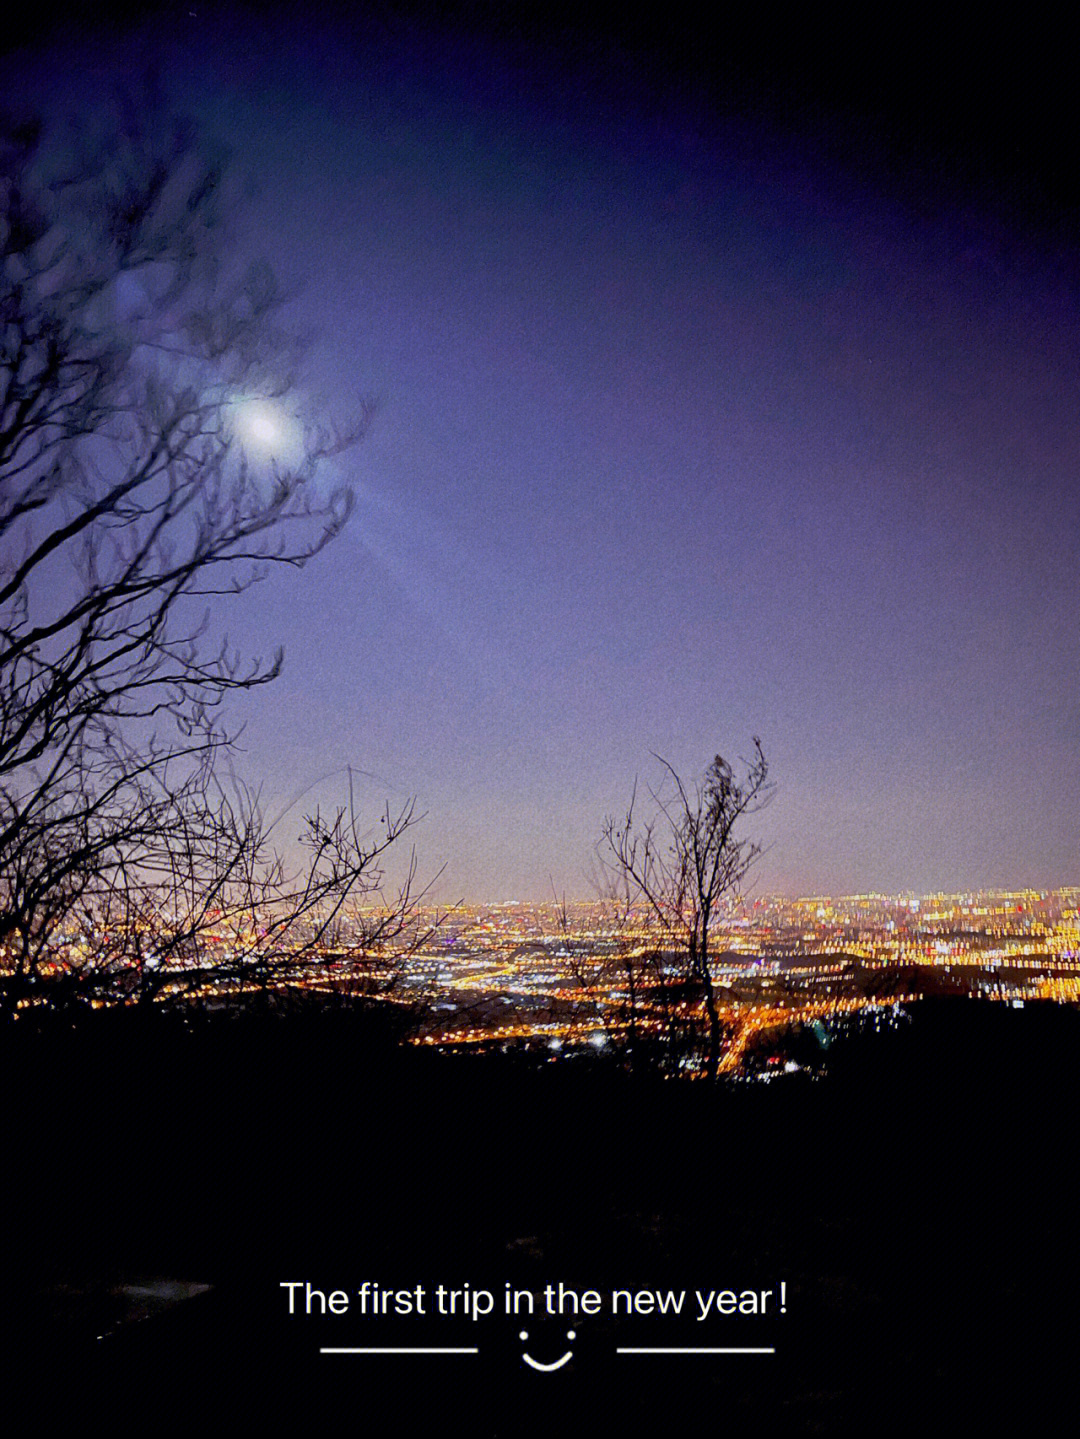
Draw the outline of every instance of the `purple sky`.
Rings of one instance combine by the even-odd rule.
[[[942,109],[949,78],[916,70],[941,131],[912,130],[899,71],[877,101],[873,74],[856,86],[800,75],[791,56],[741,68],[666,50],[653,65],[643,37],[477,34],[397,16],[355,25],[307,11],[204,13],[194,1],[162,10],[149,27],[61,28],[16,55],[19,87],[32,106],[100,105],[111,81],[157,57],[170,94],[232,148],[243,239],[302,291],[293,319],[315,333],[304,388],[343,413],[358,392],[382,400],[370,438],[343,463],[360,499],[348,531],[304,573],[275,576],[228,615],[229,636],[255,650],[286,646],[284,676],[243,701],[245,768],[275,812],[301,793],[332,801],[347,763],[367,772],[365,801],[416,794],[427,818],[416,839],[426,873],[446,864],[442,898],[542,898],[552,887],[585,897],[599,823],[664,756],[689,777],[761,736],[778,792],[754,832],[769,845],[756,886],[789,892],[1043,886],[1080,882],[1080,628],[1077,623],[1080,486],[1078,249],[1047,142],[1011,120],[992,74]]]

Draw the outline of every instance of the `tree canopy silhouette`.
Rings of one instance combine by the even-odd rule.
[[[0,966],[7,1014],[45,1004],[128,1002],[197,984],[261,981],[330,946],[341,960],[403,934],[415,916],[414,863],[399,891],[364,924],[342,925],[347,905],[382,888],[382,856],[416,821],[412,803],[390,813],[371,839],[352,805],[304,821],[307,862],[291,868],[275,853],[254,793],[231,776],[220,706],[229,693],[267,684],[280,671],[281,653],[244,660],[214,623],[228,599],[262,579],[272,566],[301,567],[338,534],[352,507],[348,485],[326,483],[327,461],[358,443],[369,415],[363,402],[345,428],[312,421],[301,412],[293,389],[298,347],[278,325],[283,293],[265,262],[232,266],[223,240],[222,161],[202,147],[193,126],[128,103],[115,129],[93,141],[54,142],[39,122],[0,121],[0,689]]]

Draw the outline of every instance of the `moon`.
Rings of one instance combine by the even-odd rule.
[[[239,440],[248,456],[262,460],[294,463],[299,459],[302,449],[299,427],[294,419],[279,405],[267,400],[252,399],[243,401],[238,408],[236,429]]]

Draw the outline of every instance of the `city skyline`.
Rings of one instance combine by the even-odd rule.
[[[347,417],[360,395],[380,399],[365,442],[340,464],[359,501],[349,526],[302,574],[274,575],[213,620],[245,654],[287,653],[282,677],[233,705],[245,770],[287,846],[305,805],[335,802],[349,767],[363,806],[418,796],[417,851],[442,900],[587,898],[599,827],[668,761],[693,781],[717,752],[735,761],[759,735],[778,791],[747,831],[766,851],[750,878],[755,893],[952,892],[1005,887],[1055,889],[1078,882],[1075,817],[1080,807],[1080,650],[1075,559],[1080,532],[1076,390],[1080,365],[1076,212],[1049,121],[1029,118],[1035,71],[1005,95],[989,70],[963,84],[940,53],[918,63],[919,99],[906,99],[903,54],[871,80],[805,68],[780,50],[731,59],[704,34],[700,54],[598,29],[508,29],[398,8],[306,21],[295,8],[229,6],[209,17],[162,5],[145,17],[43,29],[4,59],[9,101],[50,117],[108,118],[114,89],[157,64],[167,101],[230,149],[237,250],[266,255],[295,298],[288,318],[314,335],[301,385],[305,400]]]

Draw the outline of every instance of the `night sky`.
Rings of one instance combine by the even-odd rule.
[[[476,5],[438,23],[424,11],[207,8],[192,0],[139,19],[88,20],[73,6],[10,47],[0,69],[10,101],[50,115],[109,106],[111,86],[156,64],[169,97],[231,148],[237,236],[300,292],[289,318],[314,336],[303,374],[304,397],[346,415],[358,395],[378,397],[378,415],[363,446],[338,462],[359,496],[348,530],[301,574],[276,574],[220,618],[247,652],[287,651],[283,677],[235,705],[247,773],[290,836],[305,805],[333,800],[351,763],[366,805],[416,795],[428,818],[415,834],[423,873],[445,866],[443,900],[586,896],[601,820],[658,770],[652,751],[694,777],[717,751],[735,759],[760,735],[778,790],[752,832],[770,847],[754,875],[758,892],[966,889],[1080,883],[1080,581],[1080,229],[1065,73],[1053,37],[983,36],[980,49],[946,54],[922,36],[786,35],[688,30],[677,8],[624,33],[576,20],[514,23]]]

